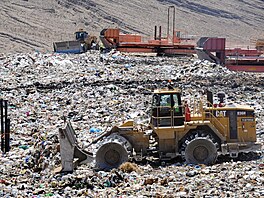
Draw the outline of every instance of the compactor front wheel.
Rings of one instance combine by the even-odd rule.
[[[109,137],[102,141],[100,146],[96,153],[96,164],[100,169],[104,169],[108,170],[110,169],[119,167],[124,162],[128,161],[129,157],[129,153],[131,146],[129,142],[124,138],[121,136],[117,135],[115,136]]]
[[[196,164],[208,164],[206,165],[212,164],[214,163],[217,157],[217,148],[216,146],[211,139],[204,137],[197,137],[188,142],[186,147],[185,149],[184,156],[187,163]]]

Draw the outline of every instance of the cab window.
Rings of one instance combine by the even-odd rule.
[[[179,95],[175,94],[173,96],[173,105],[174,103],[173,107],[175,112],[179,112],[179,107],[178,96]]]
[[[171,100],[170,95],[161,95],[160,102],[160,106],[169,107],[167,106],[171,107]]]

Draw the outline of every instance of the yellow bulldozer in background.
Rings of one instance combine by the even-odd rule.
[[[94,49],[94,50],[98,50],[99,48],[98,40],[96,36],[89,35],[87,32],[82,29],[79,29],[81,30],[75,32],[75,40],[70,41],[54,42],[53,44],[54,52],[59,53],[77,53],[75,54],[87,52],[87,50]]]

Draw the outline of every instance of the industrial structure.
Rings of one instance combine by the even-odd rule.
[[[161,26],[155,26],[154,33],[154,38],[149,40],[145,41],[141,35],[135,34],[122,34],[120,29],[114,28],[103,29],[100,33],[100,39],[105,50],[108,51],[114,49],[121,52],[148,53],[156,53],[157,55],[176,56],[189,56],[197,54],[200,59],[205,59],[222,65],[231,70],[237,71],[258,72],[264,72],[264,39],[255,39],[254,41],[256,49],[226,48],[226,38],[208,37],[201,37],[195,45],[195,37],[186,35],[184,37],[180,31],[176,30],[175,13],[175,6],[169,6],[167,13],[168,18],[167,23],[167,31],[165,36],[163,35]],[[90,49],[99,49],[99,42],[96,36],[92,36],[81,29],[79,31],[75,32],[76,40],[71,41],[53,42],[54,52],[61,53],[83,53]]]
[[[121,52],[128,52],[157,53],[157,55],[175,56],[180,55],[187,56],[197,54],[200,59],[205,59],[216,63],[226,67],[231,70],[237,71],[258,72],[264,72],[264,39],[255,39],[255,49],[229,48],[226,47],[226,38],[208,37],[203,37],[198,40],[196,44],[194,42],[195,38],[188,36],[183,37],[180,31],[175,30],[175,6],[169,6],[168,10],[167,35],[163,37],[161,25],[160,27],[155,26],[154,35],[154,39],[146,41],[143,41],[143,37],[141,35],[133,34],[121,34],[119,29],[105,29],[100,32],[100,39],[106,49],[115,49]]]
[[[261,42],[256,43],[256,49],[226,48],[226,38],[201,37],[197,43],[196,52],[199,58],[211,61],[224,66],[231,70],[237,71],[258,72],[264,72],[264,55],[261,49]]]
[[[133,52],[152,53],[156,53],[159,55],[191,55],[195,53],[195,46],[191,38],[181,38],[181,31],[176,31],[175,26],[175,7],[171,5],[168,9],[167,34],[166,36],[162,36],[162,30],[161,26],[155,26],[154,35],[154,39],[146,41],[143,41],[143,37],[141,35],[133,34],[121,34],[119,29],[106,29],[102,30],[100,34],[100,38],[106,49],[115,49],[122,52]]]

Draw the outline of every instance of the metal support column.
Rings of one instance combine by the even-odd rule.
[[[172,44],[174,42],[175,34],[175,21],[176,15],[175,10],[175,6],[169,6],[168,9],[168,14],[167,29],[167,38],[168,40],[171,35],[170,33],[171,33],[172,30],[172,36],[173,36],[172,40]],[[172,18],[172,28],[171,30],[170,18],[171,16]],[[171,13],[172,11],[172,15]]]
[[[154,40],[157,40],[157,26],[155,26],[154,35]]]

